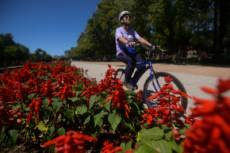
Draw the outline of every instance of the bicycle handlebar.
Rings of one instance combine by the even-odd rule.
[[[146,51],[145,55],[146,53],[147,57],[148,58],[152,57],[155,53],[159,53],[159,52],[163,53],[167,51],[161,48],[161,47],[157,45],[154,47],[150,47],[142,44],[138,42],[134,42],[136,43],[132,44],[133,47],[136,47],[141,46],[146,49],[145,53]]]

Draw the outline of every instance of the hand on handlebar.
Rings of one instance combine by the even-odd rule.
[[[151,45],[150,48],[151,50],[156,51],[165,52],[165,50],[164,50],[158,45]]]
[[[125,45],[128,47],[135,47],[139,45],[140,45],[140,44],[134,41],[130,42],[129,42]]]
[[[151,45],[150,48],[151,50],[155,50],[157,46],[153,45]]]

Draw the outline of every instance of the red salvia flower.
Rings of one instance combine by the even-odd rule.
[[[101,148],[101,153],[116,153],[122,151],[122,148],[119,146],[114,146],[114,144],[109,141],[104,141],[103,146],[102,150]]]
[[[174,89],[171,83],[172,79],[169,77],[165,77],[165,85],[163,85],[159,92],[157,92],[153,94],[148,97],[148,100],[152,100],[158,103],[157,104],[157,105],[151,108],[148,108],[142,116],[143,120],[143,122],[145,122],[150,126],[154,124],[164,124],[168,126],[173,127],[174,125],[181,126],[183,127],[185,123],[181,120],[181,116],[182,117],[186,120],[186,123],[191,123],[187,120],[191,120],[185,116],[182,116],[184,112],[184,110],[180,102],[180,101],[183,96],[188,97],[187,95],[180,91]]]
[[[107,71],[105,75],[105,77],[103,80],[102,79],[98,85],[94,85],[90,87],[83,91],[82,95],[86,97],[89,101],[90,96],[98,94],[104,91],[105,91],[109,94],[108,95],[106,102],[111,102],[112,104],[112,108],[115,109],[119,109],[123,111],[124,111],[125,116],[127,117],[129,116],[130,108],[126,99],[125,90],[124,92],[123,86],[120,80],[119,80],[114,77],[115,72],[115,68],[114,70],[109,64],[109,68]]]
[[[66,84],[59,90],[59,92],[55,95],[57,96],[62,100],[66,99],[68,97],[73,97],[74,96],[74,92],[73,94],[72,90],[71,86],[70,86]]]
[[[40,107],[42,103],[42,102],[41,98],[35,98],[31,100],[33,101],[29,104],[28,108],[29,106],[30,110],[36,112],[34,113],[39,113]]]
[[[96,140],[96,138],[86,135],[80,132],[70,131],[68,131],[65,135],[59,136],[53,139],[48,141],[41,145],[44,148],[46,148],[50,146],[51,145],[55,145],[56,152],[59,153],[86,153],[87,149],[85,145],[88,142],[95,142]]]
[[[184,142],[184,152],[187,153],[230,153],[230,120],[229,116],[230,112],[230,98],[223,94],[230,90],[230,79],[227,80],[220,80],[218,84],[217,89],[207,88],[209,87],[203,87],[202,90],[212,95],[215,98],[212,100],[198,98],[194,98],[196,107],[192,109],[192,117],[199,117],[186,132],[186,138]]]

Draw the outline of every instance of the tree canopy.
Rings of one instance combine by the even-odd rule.
[[[52,60],[52,57],[45,51],[41,49],[37,49],[34,53],[31,53],[29,49],[25,46],[19,43],[17,43],[13,40],[13,36],[11,33],[7,33],[5,34],[0,34],[0,67],[8,66],[13,65],[19,65],[29,60],[34,61],[48,61]]]
[[[118,14],[123,10],[127,10],[131,11],[134,17],[133,24],[134,29],[143,37],[151,42],[166,48],[171,53],[177,53],[181,50],[185,50],[187,47],[191,47],[197,50],[201,50],[219,57],[229,52],[230,48],[230,23],[228,19],[230,18],[230,2],[222,0],[158,0],[101,0],[96,11],[88,21],[87,26],[78,39],[75,47],[71,48],[68,52],[68,56],[80,59],[101,59],[105,57],[109,59],[115,57],[115,47],[114,34],[116,27],[120,26],[118,20]]]

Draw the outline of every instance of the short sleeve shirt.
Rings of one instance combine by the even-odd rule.
[[[125,51],[126,47],[123,43],[119,42],[118,39],[119,37],[123,37],[129,41],[130,42],[134,41],[140,38],[139,34],[137,32],[130,28],[127,31],[123,28],[125,27],[120,26],[122,27],[119,27],[116,29],[115,38],[116,47],[117,55],[120,53]]]

